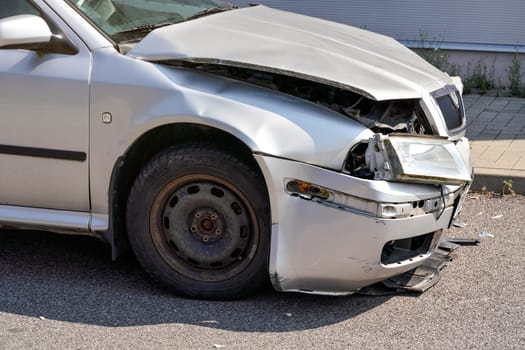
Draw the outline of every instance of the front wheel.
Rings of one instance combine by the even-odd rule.
[[[195,298],[216,299],[233,299],[242,297],[268,284],[268,262],[270,234],[268,201],[263,180],[258,172],[246,162],[224,151],[209,146],[197,145],[179,145],[161,152],[148,163],[136,179],[128,199],[126,221],[130,243],[140,263],[151,276],[181,295]]]

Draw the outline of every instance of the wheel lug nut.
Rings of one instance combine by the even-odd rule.
[[[201,214],[200,213],[196,213],[195,216],[196,218],[200,218],[201,216]]]
[[[197,227],[194,225],[192,225],[190,229],[191,229],[192,232],[196,232],[197,231]]]
[[[216,220],[217,219],[217,215],[216,214],[212,214],[211,217],[212,220]]]
[[[202,238],[204,242],[208,242],[208,240],[209,240],[207,236],[203,236],[203,238]]]
[[[218,229],[215,231],[216,235],[220,235],[221,234],[221,230],[219,229]]]

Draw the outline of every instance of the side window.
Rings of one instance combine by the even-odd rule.
[[[0,19],[8,17],[17,15],[26,14],[40,15],[38,10],[32,5],[30,1],[26,0],[0,0]]]

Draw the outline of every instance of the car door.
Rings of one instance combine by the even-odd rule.
[[[0,19],[10,16],[29,13],[39,15],[46,20],[53,33],[65,36],[77,47],[78,53],[74,54],[48,53],[44,54],[29,50],[19,49],[0,49],[0,205],[7,205],[85,211],[89,210],[88,152],[89,140],[88,132],[90,52],[59,18],[47,8],[38,8],[29,0],[0,0]]]

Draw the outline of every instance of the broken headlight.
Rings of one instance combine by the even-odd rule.
[[[387,136],[377,134],[370,140],[366,153],[366,163],[374,174],[374,179],[383,180],[438,184],[453,184],[460,185],[471,181],[470,172],[458,149],[454,143],[445,139],[432,137],[416,137],[403,135]]]
[[[343,171],[357,177],[369,179],[404,182],[439,184],[461,185],[471,181],[471,174],[455,143],[446,139],[435,137],[413,136],[402,134],[394,134],[388,135],[376,134],[371,139],[352,148],[344,166]]]

